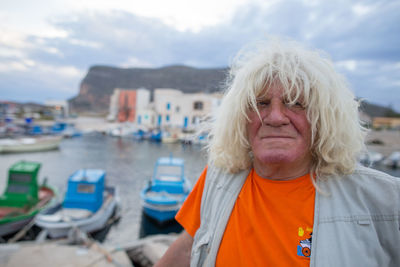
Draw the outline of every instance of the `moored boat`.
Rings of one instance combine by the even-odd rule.
[[[375,165],[380,163],[383,159],[383,155],[381,153],[372,151],[366,151],[366,152],[360,155],[358,159],[360,163],[366,166],[375,166]]]
[[[179,136],[177,132],[174,132],[164,131],[162,135],[162,143],[175,143],[179,142]]]
[[[53,188],[48,186],[44,183],[41,185],[38,184],[38,174],[41,164],[36,162],[21,161],[12,165],[9,170],[9,174],[7,186],[4,194],[0,196],[0,237],[2,237],[17,232],[30,223],[39,212],[52,204],[52,199],[54,199],[56,192]]]
[[[50,238],[58,238],[67,236],[70,230],[76,228],[86,233],[91,233],[102,229],[107,226],[108,221],[116,214],[118,206],[118,199],[117,188],[110,186],[106,186],[105,180],[106,174],[104,170],[96,169],[82,169],[77,171],[68,178],[68,187],[63,202],[54,207],[43,211],[36,217],[35,222],[37,226],[45,230]]]
[[[383,164],[387,166],[388,167],[395,168],[393,169],[400,167],[400,151],[393,151],[388,157],[384,159]]]
[[[162,157],[157,160],[155,165],[152,179],[144,188],[141,192],[141,196],[143,211],[144,214],[161,224],[173,220],[175,215],[185,200],[191,189],[190,181],[184,176],[184,160],[180,158],[168,157]]]
[[[53,150],[58,148],[62,139],[62,136],[39,136],[37,137],[27,137],[12,139],[13,138],[0,139],[0,153],[12,153],[33,152],[42,151]]]
[[[158,129],[154,129],[154,131],[153,129],[149,135],[149,140],[155,142],[160,142],[162,141],[162,137],[163,133],[162,130]]]

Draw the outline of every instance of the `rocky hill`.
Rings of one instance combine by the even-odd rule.
[[[366,101],[362,101],[359,109],[363,111],[371,117],[400,117],[400,113],[397,112],[390,107],[386,107],[371,103],[370,103]]]
[[[72,112],[83,112],[106,113],[108,112],[110,98],[115,88],[134,89],[143,87],[152,91],[156,88],[171,88],[178,89],[186,93],[203,92],[213,92],[221,90],[224,81],[227,73],[227,68],[201,69],[184,66],[171,66],[153,69],[139,68],[131,68],[127,69],[105,66],[94,66],[89,69],[87,74],[81,82],[79,94],[75,97],[69,100],[70,105]]]
[[[69,100],[71,111],[79,113],[89,113],[106,114],[108,111],[110,98],[115,88],[134,89],[143,87],[152,91],[156,88],[173,88],[178,89],[186,93],[203,92],[211,92],[220,91],[225,80],[228,69],[226,68],[202,69],[184,66],[171,66],[153,69],[147,68],[130,68],[126,69],[107,66],[92,66],[80,84],[80,91],[77,96]],[[371,117],[384,117],[388,116],[397,118],[400,114],[390,108],[362,101],[361,110]]]

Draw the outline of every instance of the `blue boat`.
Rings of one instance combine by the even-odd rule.
[[[143,213],[160,224],[163,224],[174,219],[177,212],[185,200],[191,189],[191,184],[184,174],[184,160],[180,158],[170,157],[161,157],[156,162],[152,179],[141,192],[141,196],[143,209]]]
[[[161,142],[162,140],[162,131],[159,129],[155,129],[157,130],[153,130],[150,135],[150,141],[157,142]]]
[[[105,179],[106,174],[104,170],[98,169],[83,169],[77,171],[69,177],[67,190],[63,202],[56,206],[42,212],[36,217],[36,225],[43,229],[47,230],[49,237],[54,238],[64,237],[68,235],[69,231],[75,227],[86,233],[91,233],[102,229],[107,226],[107,221],[115,214],[118,204],[118,197],[116,187],[106,186]]]
[[[136,140],[141,140],[145,139],[146,133],[143,129],[139,129],[133,133],[133,138]]]

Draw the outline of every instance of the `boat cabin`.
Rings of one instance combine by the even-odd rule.
[[[157,160],[153,174],[152,185],[152,190],[157,192],[162,191],[166,191],[173,194],[183,194],[183,189],[182,185],[184,181],[184,160],[180,158],[166,157],[162,157]]]
[[[64,199],[63,206],[65,208],[69,208],[86,209],[92,212],[96,212],[103,204],[103,195],[105,180],[105,170],[89,169],[82,169],[77,171],[69,177],[67,191]]]
[[[41,164],[34,162],[19,161],[11,166],[9,170],[9,174],[8,181],[5,192],[0,198],[0,206],[4,206],[22,208],[29,208],[37,203],[39,199],[38,193],[39,189],[37,178],[38,174]]]

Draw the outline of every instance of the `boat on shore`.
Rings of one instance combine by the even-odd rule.
[[[172,157],[162,157],[157,160],[154,169],[153,176],[150,182],[142,189],[141,194],[143,213],[160,224],[164,224],[174,219],[177,212],[185,200],[191,189],[191,184],[184,174],[184,160],[180,158],[176,158],[171,156]]]
[[[49,150],[53,150],[58,148],[63,137],[61,136],[38,136],[36,137],[32,137],[10,138],[0,139],[0,153],[13,153],[34,152],[45,151]]]
[[[45,182],[41,185],[38,184],[38,174],[41,164],[36,162],[21,161],[12,165],[9,170],[8,182],[5,191],[0,197],[0,237],[2,238],[13,233],[17,232],[29,224],[40,211],[52,205],[56,195],[56,191]]]
[[[35,219],[36,225],[46,231],[49,238],[59,238],[68,236],[69,232],[77,228],[86,233],[91,233],[99,231],[107,226],[108,222],[117,216],[119,199],[117,189],[111,186],[106,186],[105,180],[106,174],[104,170],[96,169],[82,169],[77,171],[69,177],[67,191],[63,201],[57,205],[41,212]]]

